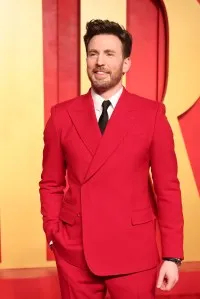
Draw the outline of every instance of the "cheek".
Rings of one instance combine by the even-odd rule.
[[[111,60],[113,61],[109,61],[107,64],[108,68],[114,72],[119,72],[117,71],[122,70],[123,65],[118,63],[120,62],[119,61]]]
[[[86,61],[87,65],[87,69],[89,70],[92,70],[94,68],[95,64],[94,60],[88,60]]]
[[[112,73],[115,74],[121,73],[123,70],[122,71],[122,66],[117,65],[113,65],[111,68]]]

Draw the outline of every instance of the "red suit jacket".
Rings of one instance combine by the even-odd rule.
[[[97,275],[113,275],[140,271],[156,266],[158,262],[158,253],[156,241],[155,214],[152,208],[148,180],[150,167],[152,174],[154,188],[157,198],[157,218],[161,233],[162,257],[183,257],[183,221],[180,188],[177,176],[177,163],[174,148],[172,131],[165,116],[165,109],[163,104],[143,98],[129,93],[125,88],[102,136],[99,129],[90,92],[87,94],[59,104],[52,108],[51,116],[45,128],[44,137],[45,146],[44,150],[42,179],[40,183],[41,204],[44,226],[48,241],[52,240],[59,231],[61,226],[67,225],[73,233],[79,217],[81,226],[84,255],[90,269]],[[65,250],[66,257],[70,242],[62,229],[59,239]],[[67,174],[68,190],[64,193],[66,170]]]

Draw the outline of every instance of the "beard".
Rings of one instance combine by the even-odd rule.
[[[92,87],[97,93],[101,93],[106,91],[114,87],[121,81],[123,74],[122,65],[118,70],[112,73],[112,72],[102,67],[96,68],[90,72],[88,70],[88,77],[91,83]],[[95,73],[99,72],[98,71],[106,73],[108,75],[104,78],[95,78]]]

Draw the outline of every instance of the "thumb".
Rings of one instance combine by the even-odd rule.
[[[165,277],[165,271],[162,270],[162,267],[161,270],[160,270],[157,282],[157,288],[160,288],[161,287]]]

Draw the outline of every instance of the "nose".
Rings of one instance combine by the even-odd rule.
[[[96,62],[97,66],[101,66],[104,65],[104,60],[102,55],[100,53],[97,57],[97,58]]]

